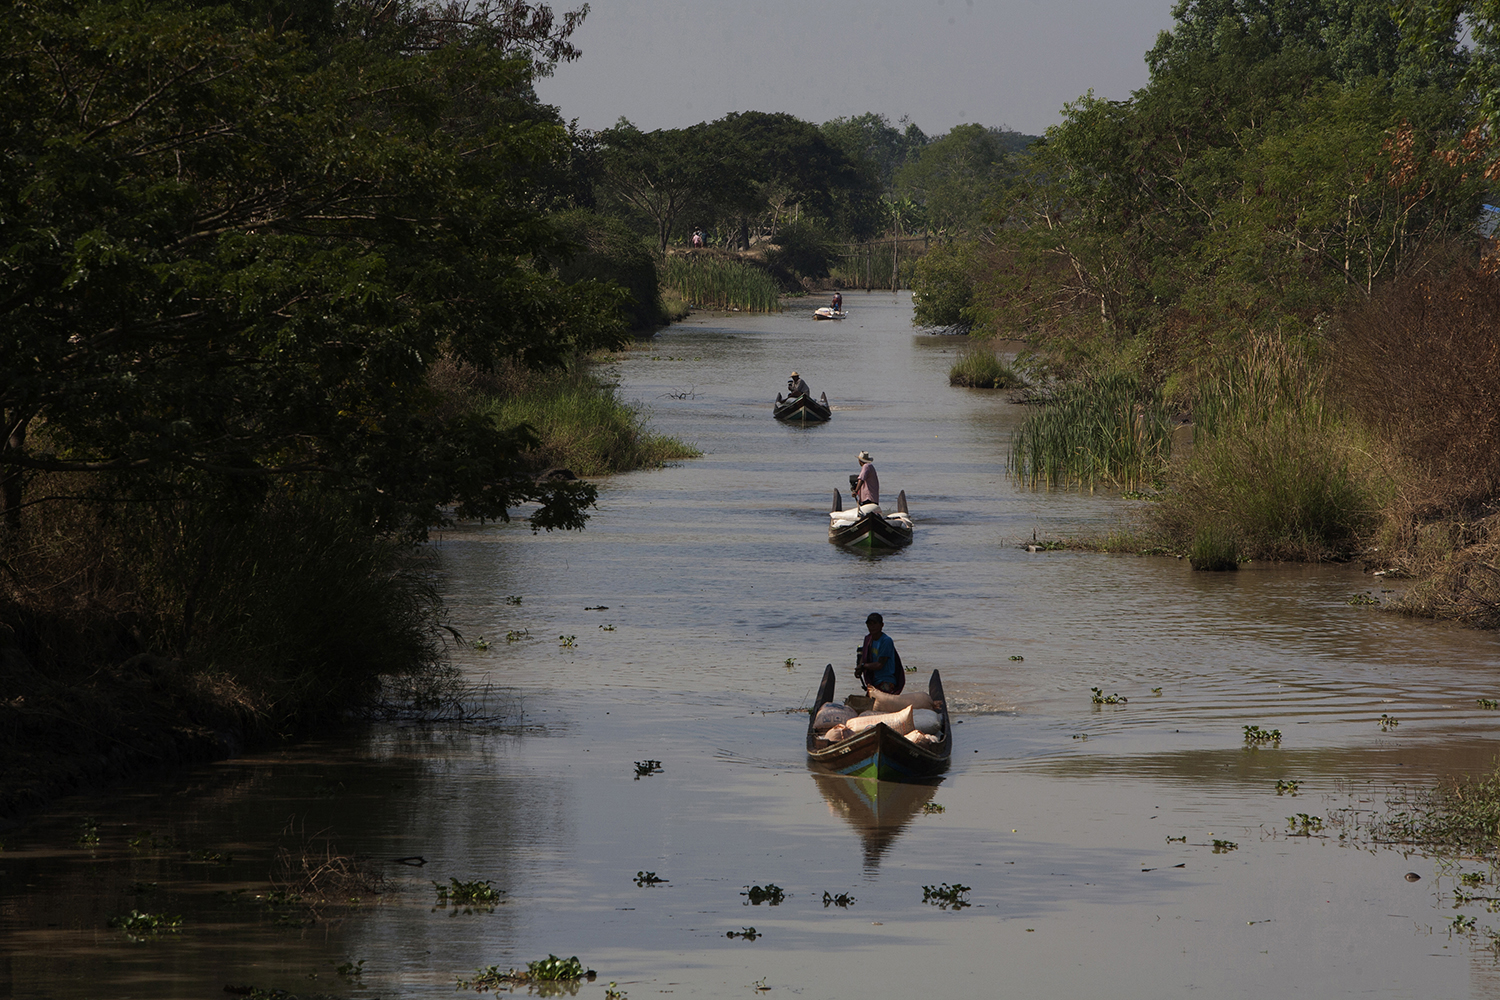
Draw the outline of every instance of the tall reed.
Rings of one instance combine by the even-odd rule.
[[[1012,437],[1009,459],[1010,472],[1026,486],[1099,486],[1129,488],[1158,481],[1165,472],[1171,449],[1171,419],[1159,391],[1145,389],[1132,374],[1115,374],[1064,387],[1043,408],[1025,418]]]
[[[774,280],[764,271],[745,263],[699,253],[688,255],[672,255],[667,258],[663,278],[664,286],[675,290],[693,306],[715,309],[737,309],[753,312],[774,312],[780,310],[780,291]]]
[[[505,427],[526,423],[537,432],[542,444],[525,459],[538,471],[551,467],[566,467],[578,476],[595,476],[661,465],[666,462],[698,456],[698,451],[677,439],[645,431],[639,410],[621,401],[613,391],[585,373],[566,374],[532,385],[518,395],[490,400],[486,408],[492,420]]]
[[[1024,379],[1010,366],[1000,359],[990,347],[980,345],[965,351],[950,369],[949,378],[950,385],[989,389],[1006,389],[1021,388],[1026,384]]]
[[[1168,535],[1186,545],[1210,528],[1238,538],[1241,554],[1260,558],[1319,559],[1347,556],[1374,527],[1379,510],[1391,487],[1366,436],[1326,402],[1324,369],[1300,349],[1276,338],[1260,337],[1217,366],[1202,383],[1194,410],[1195,440],[1190,458],[1176,473],[1164,501],[1153,510],[1153,521]]]

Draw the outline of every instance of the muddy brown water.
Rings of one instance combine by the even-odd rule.
[[[1107,494],[1019,491],[1005,475],[1006,436],[1022,413],[1001,394],[948,388],[945,375],[962,342],[913,332],[909,295],[851,293],[844,323],[812,323],[810,301],[775,316],[696,316],[614,363],[624,394],[650,409],[653,427],[696,442],[703,458],[607,481],[587,532],[533,536],[519,523],[446,530],[432,544],[437,575],[465,639],[453,659],[490,694],[491,719],[463,726],[381,725],[354,736],[182,771],[109,795],[72,798],[0,838],[0,996],[213,998],[230,985],[358,997],[446,997],[478,967],[576,955],[600,974],[576,994],[603,998],[609,981],[630,997],[995,995],[1025,997],[1500,996],[1500,969],[1483,933],[1452,932],[1455,915],[1500,927],[1482,904],[1453,908],[1458,866],[1340,843],[1335,810],[1380,807],[1389,788],[1490,765],[1497,717],[1474,700],[1500,697],[1495,637],[1348,603],[1391,587],[1353,567],[1249,566],[1236,574],[1195,574],[1179,560],[1024,550],[1030,538],[1111,529],[1133,505]],[[812,774],[801,750],[806,708],[825,662],[837,665],[842,693],[868,611],[881,610],[908,666],[941,670],[958,725],[952,771],[936,786],[881,786]],[[255,903],[281,846],[323,833],[342,851],[377,858],[387,889],[292,928]],[[864,448],[874,453],[885,494],[905,488],[917,529],[911,548],[872,560],[828,545],[825,512]],[[831,423],[802,429],[772,422],[768,405],[794,367],[835,405]],[[490,913],[437,907],[433,882],[489,880],[506,894]],[[130,910],[183,915],[182,932],[134,942],[107,922]],[[923,887],[968,886],[962,910],[923,903]],[[1289,837],[1286,818],[1302,812],[1329,821],[1320,836]],[[1245,750],[1244,726],[1281,730],[1281,746]],[[782,888],[780,905],[749,905],[749,886]],[[97,821],[98,844],[75,842],[85,819]],[[1278,779],[1300,782],[1296,798],[1275,794]],[[1093,706],[1091,687],[1128,702]],[[667,881],[637,886],[638,871]]]

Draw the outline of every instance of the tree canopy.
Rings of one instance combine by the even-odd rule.
[[[246,0],[231,7],[139,0],[13,3],[0,26],[0,99],[5,105],[0,201],[0,399],[6,430],[0,460],[8,512],[19,506],[23,481],[36,473],[132,476],[265,489],[319,489],[340,493],[380,530],[418,537],[452,503],[460,514],[502,518],[520,501],[538,500],[537,527],[579,526],[592,488],[537,485],[514,461],[530,431],[442,413],[426,387],[426,373],[441,353],[481,367],[505,358],[543,367],[621,337],[621,292],[595,281],[566,286],[547,263],[566,249],[537,209],[537,192],[570,156],[568,133],[530,92],[537,62],[569,57],[574,14],[557,23],[546,9],[511,3],[428,5],[412,0],[299,4]],[[286,15],[307,32],[282,30]]]

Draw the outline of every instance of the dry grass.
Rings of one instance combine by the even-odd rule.
[[[1476,517],[1493,513],[1500,488],[1500,277],[1466,266],[1441,277],[1423,276],[1394,283],[1343,316],[1333,388],[1338,398],[1392,444],[1409,469],[1403,492],[1403,515],[1418,522],[1438,517]]]
[[[283,893],[300,897],[304,904],[345,903],[381,894],[387,888],[387,880],[378,863],[372,858],[343,854],[337,849],[326,831],[310,835],[295,826],[289,826],[282,834],[296,838],[295,844],[277,847],[271,879],[274,886]]]

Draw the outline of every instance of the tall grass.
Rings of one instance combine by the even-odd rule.
[[[618,399],[616,392],[585,373],[568,373],[534,383],[515,395],[491,400],[484,409],[500,426],[530,425],[542,440],[539,448],[523,457],[535,471],[562,466],[581,477],[611,474],[697,456],[700,452],[677,439],[645,431],[639,411]]]
[[[662,280],[665,286],[676,291],[693,306],[714,309],[737,309],[753,312],[774,312],[780,310],[780,291],[775,281],[764,271],[746,263],[701,253],[672,255],[667,258]]]
[[[1202,383],[1194,409],[1195,439],[1190,459],[1174,472],[1170,490],[1152,512],[1156,527],[1185,546],[1209,531],[1234,536],[1242,554],[1258,558],[1315,560],[1348,556],[1373,528],[1390,487],[1369,439],[1326,402],[1324,369],[1301,350],[1273,337],[1260,337],[1217,367]]]
[[[992,349],[981,345],[965,351],[950,369],[949,378],[950,385],[989,389],[1011,389],[1025,386],[1025,381],[1015,370],[1000,359]]]
[[[1010,445],[1009,469],[1026,486],[1098,486],[1130,488],[1158,481],[1165,472],[1171,449],[1171,419],[1159,391],[1145,389],[1133,375],[1116,374],[1063,387],[1042,409],[1026,417],[1014,434]]]

